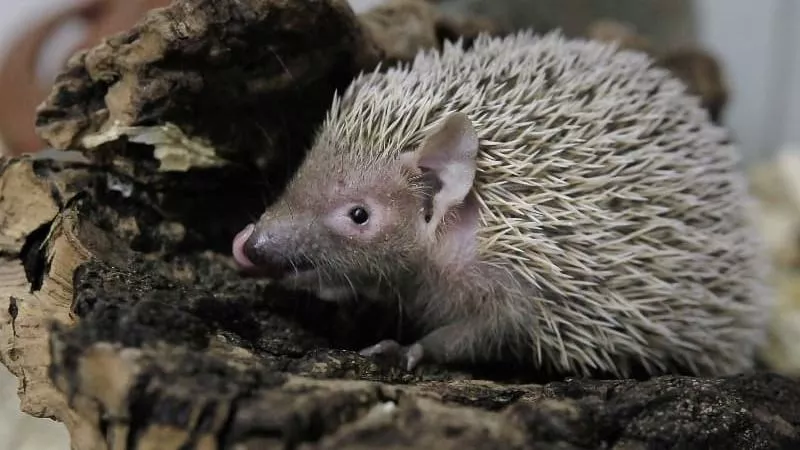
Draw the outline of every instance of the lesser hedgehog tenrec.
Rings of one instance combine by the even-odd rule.
[[[612,44],[564,38],[559,32],[539,36],[528,31],[501,38],[479,37],[469,50],[450,42],[440,51],[421,52],[412,63],[358,76],[343,94],[337,95],[308,155],[279,200],[234,239],[233,254],[243,268],[259,271],[292,288],[311,289],[324,299],[341,300],[353,294],[380,301],[396,302],[428,332],[404,348],[389,339],[364,350],[363,355],[400,351],[409,369],[420,361],[465,362],[512,356],[544,368],[573,373],[610,372],[626,377],[635,366],[654,374],[679,368],[699,374],[726,374],[747,370],[763,337],[769,299],[762,256],[747,214],[748,191],[725,130],[713,124],[697,99],[685,93],[684,85],[641,53],[617,50]]]

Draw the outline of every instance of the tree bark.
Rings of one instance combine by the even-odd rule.
[[[717,379],[670,376],[647,380],[537,380],[513,367],[423,367],[409,374],[389,362],[360,357],[357,350],[406,326],[392,308],[327,303],[239,275],[228,254],[232,236],[276,195],[324,115],[326,102],[360,70],[371,70],[378,61],[410,58],[409,48],[440,45],[446,35],[474,36],[481,19],[454,19],[422,7],[400,16],[409,23],[408,45],[377,37],[380,13],[390,16],[404,3],[357,17],[338,0],[181,0],[152,14],[135,28],[73,58],[38,114],[40,134],[58,149],[80,149],[85,159],[67,162],[29,156],[0,162],[0,359],[19,379],[23,411],[36,416],[54,418],[67,424],[74,449],[449,448],[649,448],[676,443],[684,448],[739,448],[742,441],[775,448],[800,444],[800,385],[788,378],[764,373]]]
[[[0,172],[0,309],[0,359],[20,381],[21,410],[36,417],[51,417],[64,422],[69,430],[76,448],[95,449],[101,437],[97,429],[70,408],[61,392],[54,387],[48,375],[51,358],[48,345],[50,323],[73,324],[70,307],[72,300],[72,276],[75,269],[91,255],[76,236],[73,215],[60,213],[63,204],[70,201],[88,181],[90,174],[84,167],[68,164],[54,166],[28,158],[2,161]]]

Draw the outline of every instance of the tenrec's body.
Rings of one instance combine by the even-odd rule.
[[[449,362],[514,357],[546,369],[582,373],[597,369],[627,376],[635,365],[656,374],[679,367],[700,374],[726,374],[747,370],[763,337],[768,301],[760,247],[747,220],[747,189],[725,131],[712,123],[696,98],[684,93],[683,85],[640,53],[622,52],[607,44],[525,32],[503,38],[480,37],[469,51],[450,44],[441,52],[421,53],[411,65],[360,76],[335,102],[303,164],[281,198],[235,239],[233,253],[242,267],[263,272],[294,288],[310,289],[333,301],[357,296],[398,303],[425,331],[406,348],[389,339],[364,350],[363,354],[400,351],[410,369],[423,360]]]

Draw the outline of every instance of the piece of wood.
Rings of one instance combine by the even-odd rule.
[[[301,151],[315,125],[321,121],[335,89],[342,89],[359,69],[376,65],[381,52],[366,38],[348,3],[342,0],[307,1],[265,0],[184,0],[150,12],[133,29],[108,37],[102,44],[72,56],[37,115],[37,131],[53,148],[82,150],[93,160],[116,160],[118,170],[132,173],[119,161],[124,156],[118,147],[102,146],[123,136],[146,145],[125,147],[132,159],[140,158],[135,152],[148,152],[162,171],[185,171],[191,168],[212,168],[231,163],[253,163],[263,168],[275,160]]]
[[[37,417],[50,417],[65,423],[77,448],[95,449],[99,436],[97,430],[69,408],[62,394],[54,388],[48,374],[50,361],[48,328],[50,323],[71,324],[70,306],[72,299],[72,275],[76,267],[87,258],[87,252],[79,244],[73,233],[64,233],[64,221],[69,219],[60,215],[61,206],[78,193],[78,188],[88,181],[90,174],[84,167],[69,165],[51,165],[29,158],[4,160],[0,173],[0,360],[20,380],[19,391],[22,411]]]
[[[132,261],[125,269],[94,261],[76,272],[76,283],[82,291],[75,299],[82,323],[72,328],[58,326],[52,335],[53,379],[62,392],[68,393],[75,411],[102,430],[110,448],[291,448],[314,449],[343,448],[528,448],[548,445],[571,448],[648,448],[664,442],[678,442],[689,448],[722,448],[746,441],[779,447],[800,444],[800,420],[793,411],[800,398],[800,382],[776,375],[754,374],[718,379],[666,376],[643,382],[575,380],[541,384],[479,380],[472,375],[427,367],[412,375],[357,355],[357,345],[339,340],[360,332],[367,320],[313,311],[319,306],[237,277],[216,257],[196,257],[183,281],[156,273],[174,274],[163,261]],[[350,318],[357,324],[335,337]],[[692,411],[692,420],[685,420],[686,411]],[[294,304],[291,312],[284,307],[287,302]],[[255,300],[260,289],[263,301]]]

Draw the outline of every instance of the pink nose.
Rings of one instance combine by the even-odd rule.
[[[237,234],[233,241],[232,251],[235,262],[243,269],[249,270],[254,268],[255,264],[248,258],[244,250],[245,244],[252,234],[255,228],[253,224],[250,224]]]

